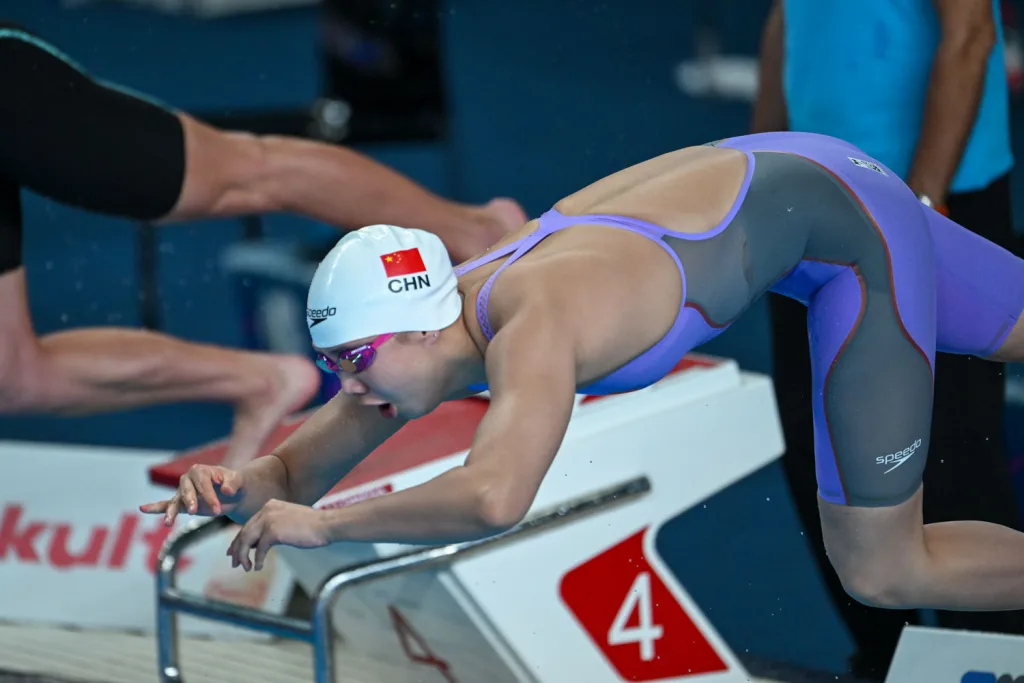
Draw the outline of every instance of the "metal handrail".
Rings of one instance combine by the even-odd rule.
[[[651,485],[647,477],[641,476],[538,512],[506,532],[486,538],[434,547],[412,549],[389,557],[343,567],[325,579],[316,593],[312,618],[308,621],[275,615],[259,610],[243,607],[178,590],[175,585],[177,564],[182,553],[190,546],[230,526],[233,522],[224,516],[191,524],[169,538],[158,555],[157,572],[157,630],[159,675],[164,683],[181,683],[182,679],[178,659],[177,613],[181,612],[254,630],[268,632],[279,637],[311,643],[313,648],[315,683],[334,683],[335,668],[334,651],[335,640],[330,617],[331,609],[341,591],[366,582],[449,562],[455,558],[516,540],[636,498],[650,491]]]

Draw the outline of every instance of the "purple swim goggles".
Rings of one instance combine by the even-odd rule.
[[[316,355],[316,363],[323,371],[334,373],[344,372],[350,374],[356,374],[364,371],[374,362],[377,348],[392,337],[395,333],[386,333],[378,336],[370,343],[339,353],[338,360],[334,361],[319,351]]]

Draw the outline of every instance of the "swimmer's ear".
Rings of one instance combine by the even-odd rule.
[[[421,338],[426,345],[432,345],[438,341],[439,337],[439,331],[436,330],[432,331],[421,331]]]

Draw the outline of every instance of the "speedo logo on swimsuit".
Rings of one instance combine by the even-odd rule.
[[[326,307],[328,308],[314,309],[307,308],[306,313],[308,321],[308,326],[311,328],[325,321],[330,317],[336,314],[337,310],[335,307]]]
[[[851,157],[847,157],[854,165],[874,171],[884,176],[888,175],[880,166],[872,162]]]
[[[893,471],[911,457],[922,444],[922,439],[918,438],[909,446],[900,451],[877,457],[875,462],[880,465],[892,465],[884,472],[887,473]]]

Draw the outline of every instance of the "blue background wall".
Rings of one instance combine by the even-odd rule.
[[[430,188],[466,201],[482,201],[499,194],[518,198],[534,216],[565,194],[607,173],[669,149],[745,132],[749,116],[748,104],[688,100],[673,84],[672,69],[691,55],[700,19],[731,26],[722,48],[733,53],[754,54],[767,0],[676,3],[668,14],[664,0],[595,3],[582,0],[522,0],[500,3],[450,0],[444,15],[445,65],[453,123],[450,139],[438,144],[372,146],[361,150],[402,170]],[[307,105],[319,92],[315,9],[289,10],[207,22],[105,4],[64,11],[57,0],[0,0],[0,16],[40,32],[98,75],[152,95],[176,107],[207,113]],[[771,467],[673,522],[673,530],[699,553],[669,547],[674,567],[735,649],[842,672],[850,643],[828,604],[808,556],[779,468]],[[136,226],[129,223],[88,214],[26,194],[26,245],[32,312],[40,333],[71,326],[139,324]],[[189,339],[237,346],[245,343],[238,285],[218,264],[222,250],[242,236],[238,221],[215,221],[160,228],[159,271],[163,330]],[[230,414],[224,407],[188,404],[78,419],[0,418],[0,438],[172,448],[187,448],[227,433]],[[770,372],[766,309],[761,303],[705,351],[736,357],[748,369]],[[331,230],[290,216],[274,216],[267,221],[273,238],[297,241],[326,238]],[[1015,180],[1017,205],[1024,194],[1019,173]],[[603,117],[589,115],[600,104]]]

